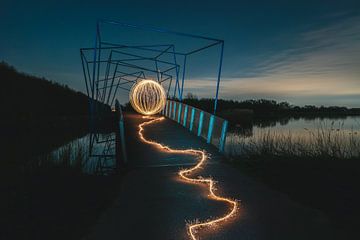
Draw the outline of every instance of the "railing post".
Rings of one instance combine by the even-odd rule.
[[[185,105],[184,114],[183,122],[183,126],[186,127],[187,119],[188,109],[188,105]]]
[[[179,106],[178,111],[177,122],[180,123],[181,115],[182,108],[182,104],[180,103],[177,105]]]
[[[164,116],[167,116],[167,114],[169,106],[169,102],[167,99],[164,113]]]
[[[173,102],[173,115],[172,119],[175,120],[176,114],[176,106],[177,106],[176,102]]]
[[[215,119],[214,115],[211,115],[210,118],[208,129],[207,139],[207,143],[211,143],[212,134],[214,125],[214,121]]]
[[[204,112],[202,111],[201,110],[200,115],[199,122],[197,136],[200,136],[202,131],[203,121]]]
[[[172,107],[172,102],[171,100],[169,104],[170,106],[168,112],[167,118],[168,116],[170,118],[171,117]]]
[[[118,168],[121,162],[120,157],[120,153],[121,151],[122,161],[125,165],[128,161],[127,156],[125,140],[125,135],[124,120],[122,112],[120,103],[116,100],[115,104],[116,114],[117,114],[118,128],[116,132],[116,157]],[[119,145],[120,143],[120,147]]]
[[[226,120],[225,119],[222,126],[221,137],[219,143],[219,152],[224,152],[226,139],[227,129],[228,125],[228,121]]]
[[[165,115],[166,108],[166,104],[165,104],[163,109],[161,111],[161,115]]]
[[[195,114],[195,108],[192,108],[191,117],[190,121],[190,125],[189,130],[192,131],[193,129],[193,125]]]
[[[125,165],[128,162],[127,157],[126,147],[125,142],[125,136],[124,121],[122,116],[120,122],[119,120],[119,124],[121,143],[122,153]]]

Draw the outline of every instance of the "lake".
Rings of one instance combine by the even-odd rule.
[[[257,151],[264,150],[265,145],[272,147],[278,152],[285,152],[292,148],[292,153],[303,154],[300,152],[308,151],[315,155],[315,151],[329,151],[341,151],[337,155],[357,156],[359,153],[358,146],[360,149],[360,116],[350,116],[342,118],[299,118],[297,119],[291,118],[275,121],[256,121],[256,124],[250,125],[239,125],[231,127],[227,135],[225,152],[229,155],[243,155],[247,151]]]
[[[330,156],[334,155],[342,158],[347,157],[358,157],[360,154],[360,116],[350,116],[348,117],[334,119],[328,118],[289,118],[278,120],[271,120],[267,119],[263,121],[257,120],[255,124],[245,124],[230,127],[226,138],[225,153],[230,156],[244,155],[249,154],[258,154],[267,150],[271,154],[303,155],[306,154],[315,156],[320,154],[329,153]],[[66,144],[52,152],[46,156],[47,160],[51,160],[55,165],[65,165],[72,168],[76,167],[81,169],[82,172],[87,174],[106,175],[112,172],[116,166],[116,160],[114,156],[115,152],[114,146],[107,150],[110,156],[104,157],[99,157],[107,147],[105,144],[95,144],[93,149],[92,156],[89,157],[89,143],[90,133]],[[102,139],[108,139],[115,138],[114,133],[100,135]],[[46,164],[46,161],[40,161]]]
[[[39,160],[43,166],[47,164],[51,166],[61,166],[69,168],[75,168],[82,172],[82,173],[96,175],[107,175],[112,173],[116,167],[115,147],[113,141],[104,141],[107,140],[115,139],[115,133],[106,133],[102,134],[98,134],[100,143],[93,144],[92,150],[90,156],[89,147],[91,133],[84,136],[71,141],[49,153],[39,157]]]

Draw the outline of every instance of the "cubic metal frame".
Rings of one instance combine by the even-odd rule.
[[[89,98],[90,131],[92,136],[90,138],[90,153],[94,143],[101,143],[109,141],[101,138],[97,131],[94,119],[104,113],[99,109],[99,103],[112,106],[114,105],[117,92],[120,90],[130,91],[130,88],[126,88],[126,85],[133,84],[142,79],[145,79],[148,73],[156,74],[157,81],[162,84],[169,81],[166,92],[169,99],[173,80],[175,80],[173,91],[172,98],[177,98],[182,102],[186,71],[187,61],[190,56],[216,46],[220,46],[220,52],[216,86],[213,114],[216,114],[223,59],[224,47],[224,41],[219,39],[178,32],[160,28],[141,25],[130,24],[117,21],[99,20],[96,24],[96,30],[94,47],[90,48],[80,48],[80,54],[87,94]],[[109,42],[102,39],[102,25],[111,25],[131,29],[137,29],[142,31],[168,34],[181,37],[186,37],[190,39],[204,40],[208,43],[200,47],[186,51],[177,51],[175,44],[127,45],[121,44],[117,42]],[[152,64],[153,68],[146,67],[138,62],[147,61]],[[166,61],[161,58],[165,56],[170,56],[173,61]],[[166,65],[166,69],[160,70],[158,66],[160,64]],[[137,51],[142,52],[134,54],[130,51]],[[105,71],[103,77],[100,75],[101,71]],[[101,68],[105,63],[105,69]],[[93,59],[88,59],[88,55]],[[182,57],[182,61],[177,60]]]
[[[108,49],[115,50],[110,52],[108,63],[121,62],[121,60],[112,60],[112,53],[119,51],[115,49],[134,49],[158,53],[158,55],[154,57],[141,56],[124,53],[131,57],[135,57],[139,60],[153,60],[156,64],[162,60],[158,59],[165,54],[172,54],[174,57],[174,65],[178,66],[175,78],[176,82],[173,97],[178,96],[180,101],[182,101],[185,78],[187,58],[193,54],[197,53],[209,48],[220,45],[220,53],[215,94],[215,99],[213,113],[216,114],[218,98],[222,67],[224,47],[224,41],[219,39],[173,31],[160,28],[141,25],[130,24],[118,21],[98,20],[96,26],[95,43],[93,48],[84,48],[80,49],[84,74],[85,78],[87,93],[94,100],[99,100],[97,94],[98,90],[97,88],[100,75],[101,51]],[[204,46],[185,52],[177,52],[174,44],[135,45],[131,46],[117,43],[113,43],[102,40],[101,31],[101,26],[104,24],[113,25],[125,28],[132,28],[146,31],[170,34],[173,35],[208,41],[209,43]],[[93,50],[93,61],[88,61],[84,56],[83,52],[89,50]],[[88,67],[88,63],[94,63],[92,69],[91,75],[84,70]],[[180,66],[177,62],[176,56],[183,56],[184,58],[183,62]],[[182,71],[181,84],[179,78],[180,67],[182,67]],[[136,59],[124,59],[123,60],[133,61]],[[164,47],[164,49],[157,49],[160,47]],[[159,70],[156,66],[156,71],[160,71]],[[111,84],[109,88],[114,87]]]

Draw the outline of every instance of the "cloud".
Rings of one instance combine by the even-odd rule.
[[[300,102],[307,98],[315,104],[322,104],[328,100],[328,105],[336,105],[340,96],[349,96],[347,104],[354,106],[360,106],[360,102],[358,97],[360,94],[360,16],[353,16],[322,27],[298,34],[296,43],[292,47],[267,56],[262,56],[263,60],[259,60],[252,68],[246,69],[247,74],[243,74],[223,79],[221,90],[221,96],[228,97],[233,97],[240,99],[244,96],[256,98],[259,97],[266,97],[286,100],[290,98]],[[204,79],[201,82],[209,92],[215,79]],[[189,86],[196,86],[196,81],[192,81]],[[203,88],[202,92],[207,93]],[[354,96],[351,103],[351,96]]]
[[[299,75],[328,75],[334,73],[343,73],[345,76],[349,73],[357,72],[357,77],[360,77],[360,17],[352,17],[340,22],[299,34],[297,42],[294,47],[285,50],[277,54],[272,55],[264,61],[260,62],[256,67],[258,73],[265,75],[275,74]]]

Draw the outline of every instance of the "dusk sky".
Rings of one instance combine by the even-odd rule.
[[[289,102],[298,105],[312,104],[317,105],[336,105],[352,107],[360,107],[360,1],[271,1],[192,1],[86,1],[79,3],[72,1],[33,1],[1,0],[0,15],[0,60],[6,61],[21,71],[40,76],[62,83],[81,91],[85,89],[79,53],[81,47],[93,47],[96,19],[108,19],[160,27],[193,34],[208,36],[225,40],[225,48],[220,98],[240,100],[254,98],[266,98]],[[187,90],[199,96],[212,97],[214,78],[202,67],[201,72],[190,78],[185,86]]]

